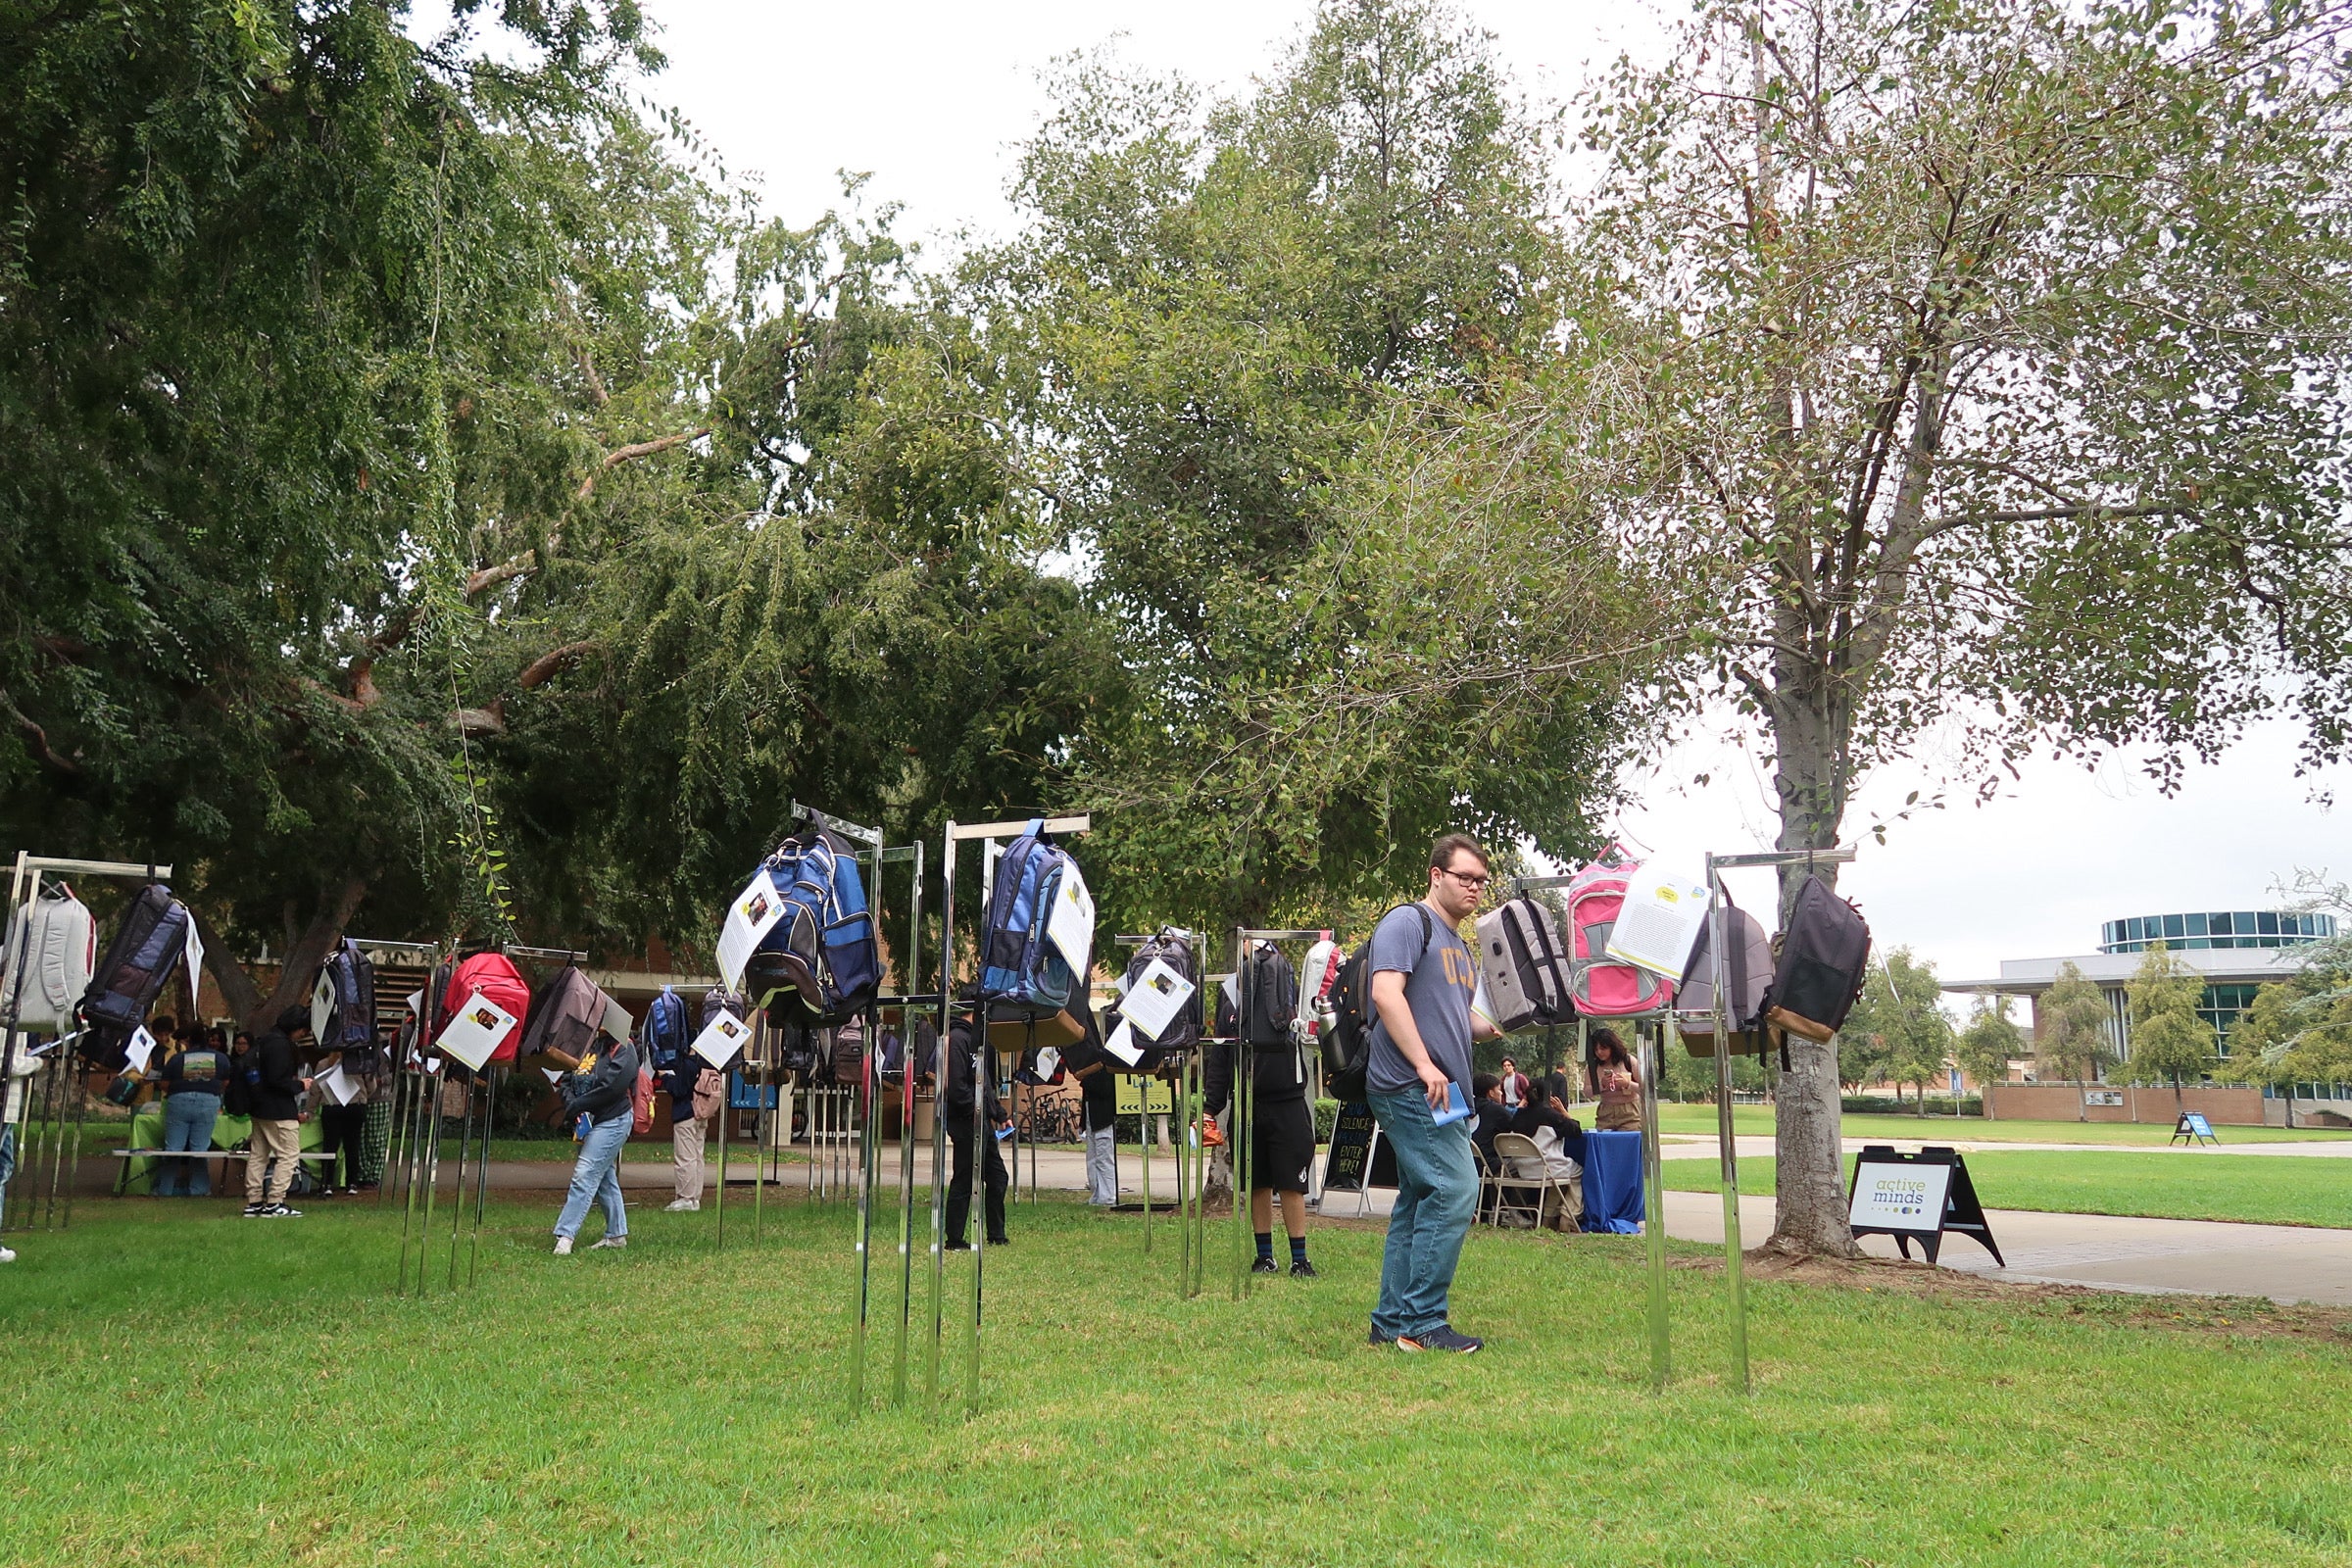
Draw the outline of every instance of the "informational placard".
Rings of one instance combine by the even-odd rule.
[[[1377,1124],[1367,1104],[1359,1101],[1340,1105],[1326,1155],[1322,1191],[1360,1192],[1372,1187],[1393,1187],[1396,1186],[1393,1154],[1377,1134]]]
[[[1061,1065],[1062,1055],[1059,1048],[1048,1046],[1040,1049],[1037,1055],[1034,1071],[1036,1077],[1042,1081],[1051,1081]]]
[[[358,1093],[358,1086],[338,1063],[315,1079],[316,1086],[326,1101],[337,1106],[348,1105]]]
[[[435,1043],[445,1055],[479,1070],[518,1023],[516,1018],[476,991],[462,1005]]]
[[[1119,1114],[1173,1114],[1173,1086],[1165,1079],[1129,1074],[1117,1075],[1115,1082],[1116,1097],[1115,1107]]]
[[[2121,1107],[2125,1102],[2125,1096],[2122,1090],[2096,1089],[2089,1089],[2082,1092],[2082,1101],[2086,1105],[2096,1105]]]
[[[2179,1115],[2171,1142],[2186,1141],[2194,1144],[2220,1144],[2204,1112],[2183,1111]]]
[[[188,977],[191,1016],[201,1009],[201,970],[206,950],[192,913],[188,923],[183,953]]]
[[[1198,988],[1161,958],[1155,958],[1122,997],[1117,1008],[1147,1041],[1158,1039]]]
[[[1141,1061],[1143,1053],[1134,1043],[1132,1026],[1123,1016],[1104,1043],[1104,1050],[1125,1066],[1134,1067]]]
[[[766,871],[762,868],[729,906],[717,946],[717,960],[727,990],[740,990],[745,967],[762,939],[783,917],[785,906]]]
[[[125,1046],[128,1069],[132,1072],[143,1075],[147,1070],[157,1049],[158,1042],[145,1026],[141,1025],[134,1032]]]
[[[310,1002],[310,1016],[312,1033],[315,1039],[324,1043],[328,1038],[329,1025],[333,1020],[337,999],[334,982],[330,967],[322,966],[316,980]]]
[[[1704,879],[1644,864],[1629,876],[1627,893],[1603,953],[1606,958],[1640,967],[1672,982],[1679,981],[1705,920],[1710,899]]]
[[[752,1036],[753,1025],[724,1011],[716,1014],[692,1043],[691,1050],[715,1069],[723,1069],[737,1056]]]
[[[1915,1240],[1929,1262],[1937,1262],[1942,1240],[1950,1234],[1965,1235],[1983,1245],[2000,1266],[2006,1266],[1963,1158],[1953,1148],[1932,1146],[1908,1154],[1888,1146],[1866,1146],[1857,1157],[1849,1197],[1849,1225],[1854,1235],[1883,1234],[1892,1237],[1901,1254],[1908,1259]]]
[[[607,994],[601,1027],[603,1032],[617,1043],[625,1043],[633,1037],[635,1022],[625,1005]]]
[[[1855,1228],[1883,1232],[1934,1233],[1941,1228],[1952,1167],[1910,1163],[1877,1163],[1866,1154],[1858,1160],[1849,1201],[1849,1224]]]
[[[1059,950],[1075,975],[1084,978],[1090,971],[1096,912],[1093,898],[1074,860],[1063,867],[1047,924],[1047,938]]]

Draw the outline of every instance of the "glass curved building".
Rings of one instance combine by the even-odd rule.
[[[2335,917],[2327,913],[2300,913],[2273,910],[2238,910],[2138,916],[2103,922],[2100,954],[2139,953],[2160,940],[2171,950],[2272,949],[2302,945],[2334,937],[2337,933]]]

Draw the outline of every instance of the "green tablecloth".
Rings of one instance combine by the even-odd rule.
[[[163,1103],[157,1100],[138,1106],[131,1119],[129,1136],[122,1147],[136,1149],[159,1149],[163,1147]],[[132,1157],[123,1160],[123,1170],[118,1180],[117,1193],[135,1196],[151,1195],[157,1160]],[[251,1135],[251,1118],[223,1113],[215,1118],[210,1147],[218,1151],[228,1151],[245,1142]],[[301,1123],[298,1142],[301,1151],[316,1151],[322,1141],[322,1125],[315,1115]],[[229,1179],[236,1179],[232,1165]]]

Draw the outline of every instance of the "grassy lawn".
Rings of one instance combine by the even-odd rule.
[[[1986,1207],[2352,1228],[2352,1161],[2330,1157],[2279,1156],[2244,1159],[2209,1152],[2203,1157],[2120,1151],[1990,1151],[1967,1155],[1968,1167],[1980,1198]],[[1715,1161],[1665,1160],[1665,1184],[1671,1191],[1718,1191]],[[1741,1193],[1769,1197],[1774,1191],[1774,1160],[1763,1158],[1740,1161]]]
[[[1756,1396],[1723,1388],[1719,1277],[1695,1265],[1673,1275],[1679,1380],[1662,1399],[1646,1391],[1639,1242],[1481,1232],[1468,1242],[1455,1315],[1492,1342],[1476,1358],[1412,1357],[1363,1344],[1382,1237],[1369,1227],[1318,1226],[1319,1283],[1275,1280],[1245,1302],[1177,1299],[1172,1231],[1146,1259],[1135,1216],[1096,1216],[1063,1201],[1015,1207],[1013,1248],[989,1252],[989,1359],[980,1420],[845,1406],[849,1210],[780,1206],[758,1247],[731,1223],[726,1253],[710,1250],[710,1215],[638,1214],[627,1252],[547,1256],[548,1204],[494,1208],[476,1290],[403,1301],[390,1294],[398,1228],[367,1208],[271,1223],[99,1200],[68,1234],[27,1234],[0,1283],[12,1417],[0,1442],[0,1560],[13,1564],[1266,1563],[2339,1564],[2352,1547],[2352,1474],[2341,1465],[2342,1409],[2352,1397],[2352,1344],[2337,1318],[2288,1338],[2260,1303],[2191,1308],[2204,1327],[2165,1326],[2180,1303],[2024,1294],[1996,1300],[1774,1281],[1751,1288]],[[887,1335],[871,1382],[887,1382]]]
[[[2163,1147],[2172,1136],[2169,1126],[2100,1122],[1988,1120],[1973,1116],[1961,1118],[1854,1113],[1842,1117],[1842,1136],[1914,1142],[2021,1142]],[[2352,1131],[2226,1126],[2215,1129],[2224,1144],[2338,1141],[2352,1138]],[[1712,1105],[1661,1103],[1660,1126],[1667,1133],[1713,1135],[1717,1129],[1716,1111]],[[1735,1129],[1740,1135],[1770,1136],[1775,1126],[1772,1107],[1764,1105],[1735,1106]]]

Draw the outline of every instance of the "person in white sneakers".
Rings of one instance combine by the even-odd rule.
[[[564,1099],[566,1116],[583,1125],[581,1145],[566,1197],[555,1228],[556,1255],[568,1255],[592,1200],[603,1208],[607,1232],[590,1250],[618,1250],[626,1247],[627,1217],[616,1168],[632,1126],[632,1092],[638,1074],[638,1052],[632,1043],[615,1043],[600,1037],[587,1055],[574,1059],[552,1050],[549,1054],[572,1067],[559,1087]]]

